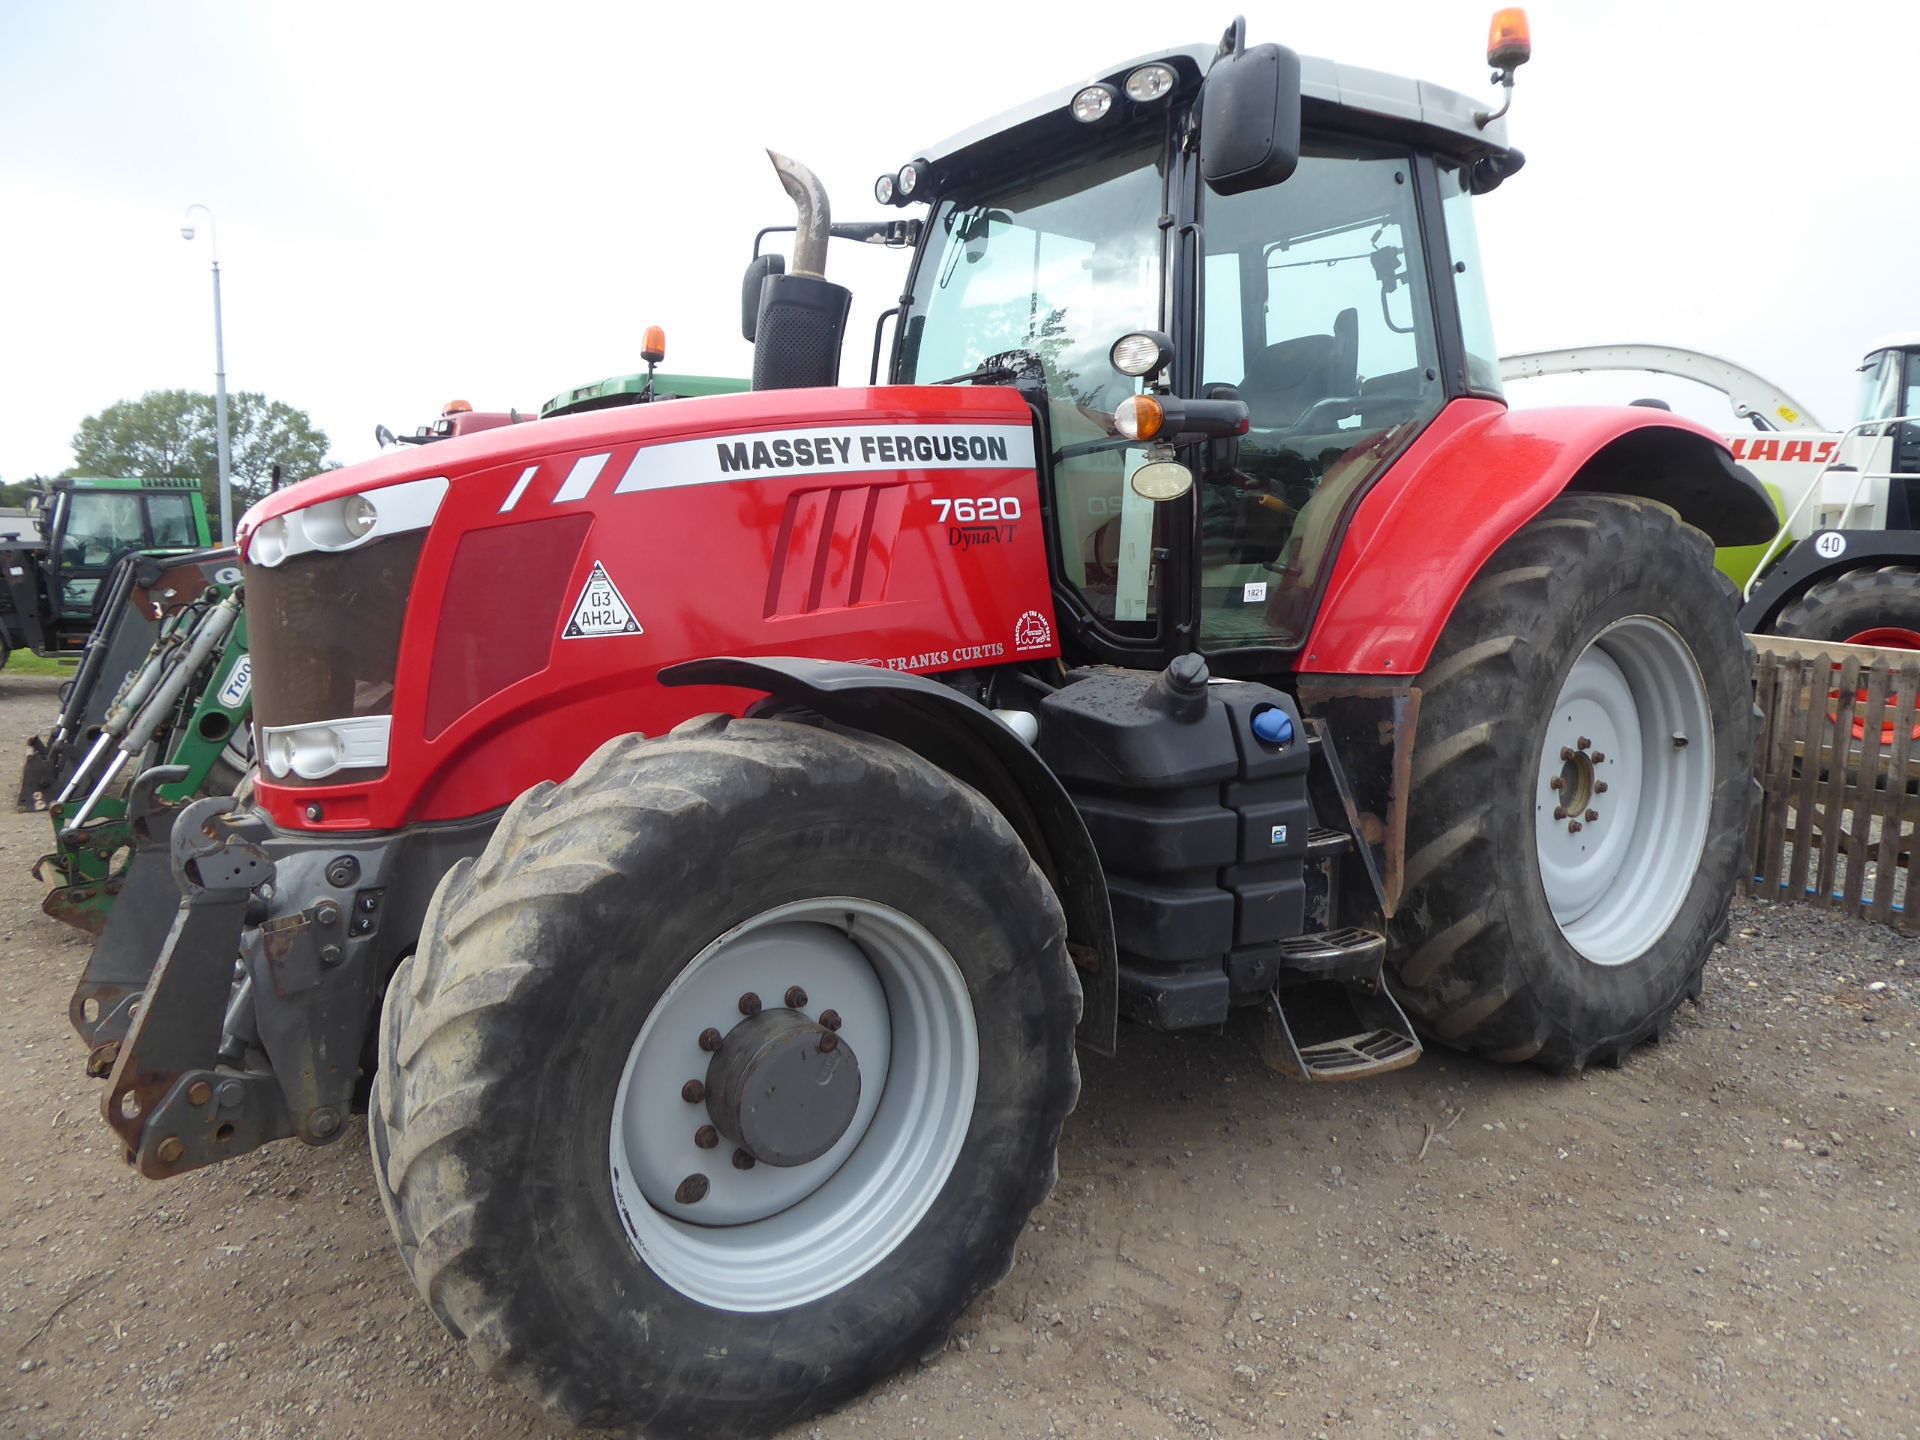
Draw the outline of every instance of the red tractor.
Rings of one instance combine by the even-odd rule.
[[[1522,163],[1497,121],[1464,95],[1246,43],[1238,22],[1219,44],[1148,55],[921,152],[874,192],[924,215],[836,227],[810,174],[778,161],[800,208],[792,272],[755,266],[753,392],[555,418],[395,453],[279,491],[242,525],[262,771],[250,800],[202,799],[178,812],[166,854],[185,894],[128,1029],[89,1034],[111,1071],[104,1112],[142,1174],[168,1177],[283,1137],[331,1143],[363,1104],[392,1229],[422,1295],[484,1365],[575,1420],[667,1434],[756,1434],[838,1403],[940,1342],[968,1305],[1008,1270],[1079,1088],[1075,1041],[1111,1051],[1118,1017],[1168,1029],[1221,1026],[1239,1006],[1261,1015],[1271,1063],[1306,1080],[1361,1076],[1412,1062],[1424,1036],[1494,1058],[1572,1071],[1658,1037],[1724,930],[1751,798],[1752,709],[1742,639],[1712,573],[1712,546],[1766,540],[1773,508],[1715,435],[1656,409],[1506,411],[1470,211]],[[849,295],[821,275],[829,237],[889,234],[914,247],[883,386],[834,389]],[[1508,79],[1525,46],[1508,35],[1492,58]]]

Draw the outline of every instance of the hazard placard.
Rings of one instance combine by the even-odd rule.
[[[643,630],[602,564],[595,562],[585,585],[567,621],[561,638],[568,639],[643,634]]]

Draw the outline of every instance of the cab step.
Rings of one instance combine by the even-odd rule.
[[[1328,859],[1347,853],[1353,846],[1353,838],[1346,832],[1322,826],[1314,826],[1309,829],[1307,844],[1307,857],[1309,861]]]
[[[1296,937],[1284,943],[1289,962],[1279,984],[1268,992],[1262,1038],[1263,1057],[1271,1068],[1298,1079],[1319,1082],[1365,1078],[1402,1068],[1417,1061],[1423,1049],[1403,1011],[1387,990],[1381,969],[1386,937],[1372,931],[1349,929]]]

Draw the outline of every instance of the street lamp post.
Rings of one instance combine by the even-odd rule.
[[[188,221],[196,210],[205,214],[208,222],[213,288],[216,354],[216,414],[220,535],[223,543],[230,543],[233,536],[232,498],[230,467],[230,452],[221,306],[220,269],[217,252],[217,227],[213,213],[208,206],[196,202],[188,207],[183,218]],[[182,223],[181,230],[182,238],[191,241],[197,232],[193,223]]]

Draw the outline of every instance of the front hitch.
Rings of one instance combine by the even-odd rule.
[[[138,999],[131,1026],[114,1059],[102,1108],[105,1119],[124,1143],[130,1162],[147,1178],[163,1178],[237,1154],[291,1132],[280,1090],[271,1075],[223,1073],[218,1069],[224,1019],[233,987],[248,903],[254,890],[272,879],[275,863],[248,833],[257,825],[245,812],[232,812],[233,797],[204,797],[179,811],[173,827],[171,868],[182,899],[155,966]]]

